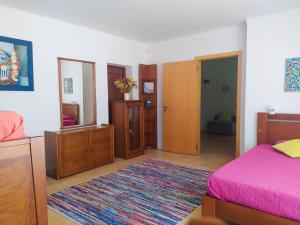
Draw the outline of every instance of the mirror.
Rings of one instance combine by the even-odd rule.
[[[96,125],[96,109],[95,74],[95,63],[86,61],[62,58],[58,58],[59,85],[60,97],[60,106],[61,124],[61,128],[66,128],[78,126]]]

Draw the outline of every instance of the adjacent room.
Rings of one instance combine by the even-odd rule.
[[[236,154],[236,131],[237,93],[238,59],[237,57],[217,59],[202,61],[201,66],[201,122],[200,120],[201,128],[201,144],[200,149],[202,153],[227,154],[233,156]]]
[[[0,0],[1,19],[0,50],[0,225],[176,225],[300,225],[300,71],[300,46],[299,42],[300,0],[294,0],[184,0],[97,0]]]

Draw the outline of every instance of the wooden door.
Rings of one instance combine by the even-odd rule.
[[[89,169],[89,150],[90,152],[89,143],[89,131],[85,130],[86,131],[79,131],[62,133],[59,137],[60,150],[60,176],[63,177],[71,175]]]
[[[7,148],[0,149],[0,222],[1,225],[17,225],[21,224],[28,225],[33,225],[37,224],[36,211],[35,199],[34,192],[34,187],[32,171],[32,166],[30,152],[30,147],[28,143],[23,145],[18,145]]]
[[[90,130],[89,132],[90,150],[90,167],[94,168],[105,164],[111,162],[113,162],[114,155],[113,144],[113,127],[105,127],[107,128],[102,128]]]
[[[189,61],[164,64],[163,89],[163,111],[163,150],[183,154],[190,154],[194,155],[198,153],[197,147],[198,149],[200,138],[200,128],[199,124],[200,118],[200,82],[199,63],[195,60]]]
[[[120,78],[121,77],[125,77],[125,68],[123,67],[107,65],[107,70],[108,90],[108,94],[109,112],[109,122],[111,125],[112,121],[112,115],[111,102],[114,100],[123,100],[124,98],[123,94],[120,93],[119,89],[116,88],[114,84],[114,82],[115,80]]]

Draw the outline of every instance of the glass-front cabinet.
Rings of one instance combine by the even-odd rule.
[[[129,104],[127,108],[128,118],[128,127],[129,141],[129,145],[128,147],[130,152],[135,152],[135,151],[140,149],[141,145],[140,137],[141,138],[140,132],[141,128],[140,117],[140,110],[141,108],[139,104],[137,105],[135,105]]]
[[[144,154],[144,118],[143,101],[136,100],[122,101],[117,100],[112,103],[112,122],[115,127],[115,156],[127,159],[135,157]]]

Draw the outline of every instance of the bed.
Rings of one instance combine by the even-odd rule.
[[[14,112],[10,111],[0,111],[0,142],[24,138],[24,125],[23,118],[18,114]]]
[[[16,113],[7,111],[0,111],[0,197],[1,202],[0,207],[0,225],[11,224],[30,224],[47,225],[47,214],[46,197],[47,199],[46,186],[45,159],[44,141],[43,137],[37,137],[29,138],[24,135],[24,122],[22,117]]]
[[[202,208],[202,216],[207,217],[216,217],[243,225],[300,225],[300,158],[296,158],[292,159],[272,149],[272,146],[276,141],[300,138],[300,115],[296,114],[282,114],[270,115],[266,113],[258,113],[257,146],[238,158],[229,163],[214,173],[211,177],[208,183],[208,193],[203,197]]]
[[[79,106],[78,104],[68,103],[62,103],[62,121],[63,126],[71,126],[78,125],[79,123]]]
[[[234,116],[228,116],[230,117],[226,120],[220,118],[220,115],[215,115],[214,120],[208,122],[207,125],[207,133],[209,134],[226,135],[230,136],[235,135],[236,131],[236,117]]]

